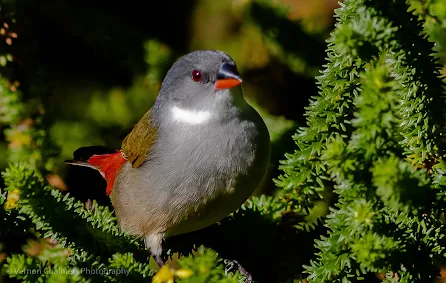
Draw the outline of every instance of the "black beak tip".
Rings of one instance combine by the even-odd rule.
[[[241,82],[242,80],[235,65],[228,63],[224,62],[226,63],[222,63],[219,70],[217,74],[217,78],[218,80],[223,79],[234,78],[240,81]]]

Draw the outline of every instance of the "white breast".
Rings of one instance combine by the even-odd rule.
[[[206,123],[211,117],[211,113],[208,111],[191,110],[185,109],[180,108],[174,105],[171,109],[171,113],[173,121],[178,122],[180,122],[192,125],[196,125]]]

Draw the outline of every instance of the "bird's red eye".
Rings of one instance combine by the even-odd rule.
[[[202,73],[200,71],[196,70],[195,69],[192,73],[192,79],[196,82],[197,82],[201,81],[202,77]]]

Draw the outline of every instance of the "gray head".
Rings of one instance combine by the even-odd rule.
[[[176,61],[167,73],[160,90],[159,94],[155,103],[155,109],[159,109],[167,105],[175,104],[191,108],[196,107],[200,108],[203,104],[215,99],[217,95],[228,94],[228,90],[234,88],[238,88],[242,80],[239,75],[234,60],[224,52],[212,50],[201,50],[192,52],[183,56]]]

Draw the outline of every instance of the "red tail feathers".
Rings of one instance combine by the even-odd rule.
[[[88,160],[88,163],[98,169],[105,179],[107,183],[106,194],[110,195],[111,191],[112,191],[117,174],[126,161],[121,152],[117,151],[116,153],[96,155],[91,156]]]

